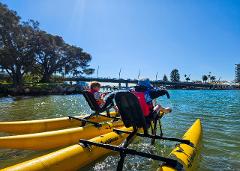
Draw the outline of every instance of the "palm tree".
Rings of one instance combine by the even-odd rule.
[[[211,76],[211,72],[210,71],[208,75],[207,76],[210,83],[211,78],[210,80]]]
[[[188,81],[186,82],[190,81],[190,75],[188,76],[185,74],[184,76],[186,81]]]
[[[208,76],[207,75],[203,75],[202,78],[203,82],[207,83],[205,82],[208,80]]]
[[[211,76],[210,78],[211,82],[217,81],[216,80],[216,76]]]

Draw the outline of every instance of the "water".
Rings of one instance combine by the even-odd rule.
[[[240,166],[240,106],[240,91],[209,91],[205,90],[201,91],[179,90],[172,90],[170,93],[172,98],[168,101],[164,96],[157,101],[163,105],[173,107],[173,112],[163,118],[162,123],[165,135],[180,138],[183,134],[192,124],[197,118],[201,119],[203,127],[203,135],[201,153],[197,167],[197,170],[239,170]],[[64,116],[81,114],[91,112],[81,95],[70,95],[66,96],[25,97],[17,99],[11,98],[0,98],[0,121],[19,120],[27,120],[45,118],[51,118]],[[0,152],[0,168],[24,161],[34,157],[43,155],[51,151],[45,151],[39,152],[23,150],[14,150],[2,149]],[[142,151],[154,153],[161,155],[167,156],[173,148],[174,143],[168,142],[159,142],[154,146],[149,146],[149,140],[138,138],[131,147]],[[156,170],[159,164],[158,162],[138,157],[128,156],[124,166],[125,170]],[[103,158],[82,170],[113,170],[118,160],[118,156],[111,156]]]

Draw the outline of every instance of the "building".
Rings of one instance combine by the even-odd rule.
[[[236,64],[235,75],[235,81],[238,83],[240,83],[240,64]]]

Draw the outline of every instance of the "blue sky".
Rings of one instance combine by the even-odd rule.
[[[234,80],[234,63],[240,63],[240,0],[234,0],[148,0],[51,0],[0,0],[2,2],[8,5],[10,9],[16,10],[23,20],[33,19],[40,22],[40,28],[50,33],[62,36],[66,42],[79,46],[91,54],[93,58],[91,65],[94,69],[99,65],[99,76],[106,77],[118,77],[119,68],[122,68],[122,78],[136,78],[140,68],[141,72],[141,77],[147,77],[154,79],[158,71],[158,78],[162,78],[163,74],[169,75],[172,69],[178,68],[183,79],[183,74],[191,74],[191,78],[195,80],[200,80],[203,74],[207,74],[210,71],[219,78],[220,76],[225,80]]]

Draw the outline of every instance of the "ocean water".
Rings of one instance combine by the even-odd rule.
[[[163,117],[162,122],[163,132],[165,136],[176,137],[181,138],[184,133],[192,124],[197,118],[201,118],[203,129],[203,134],[200,151],[201,152],[197,162],[195,170],[240,170],[240,91],[228,90],[229,91],[193,90],[170,90],[171,100],[164,97],[159,98],[157,102],[165,106],[169,106],[173,108],[173,112]],[[8,97],[6,98],[0,98],[0,121],[27,120],[57,117],[90,113],[90,109],[81,95],[68,95],[64,96],[23,97],[19,98]],[[0,149],[0,168],[3,168],[50,152],[53,150],[45,151],[14,150],[6,149]],[[174,147],[175,142],[157,141],[154,146],[149,146],[150,140],[139,138],[131,145],[131,148],[160,155],[167,156]],[[159,162],[135,156],[127,156],[124,165],[124,170],[156,170],[159,165]],[[115,170],[118,159],[118,155],[113,155],[105,157],[80,170]],[[0,133],[1,137],[7,134]]]

